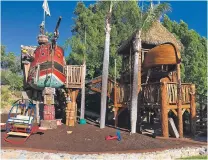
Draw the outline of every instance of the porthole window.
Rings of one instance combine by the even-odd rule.
[[[42,56],[46,55],[44,54],[46,53],[42,52]]]

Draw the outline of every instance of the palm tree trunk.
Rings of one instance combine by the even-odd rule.
[[[137,116],[137,112],[138,94],[138,77],[141,84],[141,74],[138,74],[139,71],[141,71],[141,60],[139,60],[139,57],[141,57],[141,31],[138,31],[133,42],[134,56],[134,61],[133,78],[132,96],[131,101],[131,133],[136,133]]]
[[[82,76],[83,81],[81,95],[81,110],[80,119],[84,119],[85,111],[85,78],[86,70],[86,66],[85,62],[86,64],[85,60],[83,66],[84,66],[83,69],[83,78]]]
[[[105,43],[104,53],[103,64],[102,81],[102,88],[101,97],[101,101],[100,122],[100,128],[105,128],[105,124],[106,110],[107,93],[107,88],[108,76],[109,60],[110,43],[110,36],[111,26],[110,22],[112,10],[112,2],[111,2],[109,11],[106,18],[106,26],[105,30],[106,34]]]

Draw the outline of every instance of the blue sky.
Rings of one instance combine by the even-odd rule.
[[[1,4],[1,33],[2,31],[1,41],[3,45],[6,45],[8,52],[13,52],[19,55],[20,53],[20,45],[37,45],[37,38],[39,31],[39,26],[43,18],[43,12],[42,5],[43,1],[22,1],[16,2],[2,1]],[[172,10],[168,15],[170,19],[178,22],[182,20],[188,23],[189,29],[193,29],[197,31],[201,35],[207,37],[207,2],[205,1],[198,2],[194,1],[173,1],[175,2],[170,2]],[[49,1],[48,3],[50,8],[51,16],[46,18],[46,30],[52,33],[54,29],[59,16],[62,16],[62,21],[59,28],[60,36],[58,40],[58,45],[63,45],[67,38],[71,37],[71,29],[74,23],[72,17],[74,17],[73,12],[76,6],[77,1],[58,1],[60,2]],[[89,1],[84,4],[88,5],[95,2]],[[66,52],[65,55],[69,55]]]

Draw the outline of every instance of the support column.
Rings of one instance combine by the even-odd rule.
[[[193,84],[191,85],[190,96],[190,119],[191,131],[192,135],[195,135],[196,129],[196,110],[195,95],[195,85]]]
[[[40,123],[40,118],[39,111],[40,113],[39,108],[39,100],[38,91],[33,91],[33,95],[32,93],[33,97],[32,95],[33,99],[34,99],[36,100],[32,100],[34,101],[32,102],[36,104],[36,108],[34,109],[36,109],[35,113],[36,111],[36,123],[40,124],[38,123]]]
[[[70,120],[69,119],[70,115],[69,114],[71,107],[72,104],[71,99],[71,92],[69,88],[68,90],[67,96],[67,100],[66,104],[67,102],[66,115],[66,125],[69,126],[69,122]]]
[[[43,119],[46,120],[55,120],[55,106],[54,108],[55,100],[54,101],[55,97],[54,99],[55,92],[55,88],[47,87],[45,87],[42,93],[42,94],[44,98],[44,112]]]
[[[69,88],[68,93],[68,99],[67,103],[66,116],[66,125],[71,126],[75,126],[76,118],[76,99],[78,94],[78,90],[70,90]]]
[[[181,63],[177,64],[177,104],[178,114],[177,112],[178,116],[178,125],[179,137],[182,138],[183,138],[183,118],[182,107],[182,103],[181,88],[181,81],[180,68],[180,64]]]
[[[115,78],[114,91],[114,113],[115,123],[115,127],[117,127],[118,123],[118,113],[117,100],[117,89],[116,80]]]
[[[167,83],[165,82],[164,81],[161,85],[161,119],[162,129],[162,133],[163,137],[169,138],[167,137],[169,137],[168,122],[168,114],[167,99]]]

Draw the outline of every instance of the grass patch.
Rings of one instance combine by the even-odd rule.
[[[194,156],[181,158],[179,159],[193,159],[197,160],[206,159],[208,158],[207,155],[197,155],[199,156]]]

